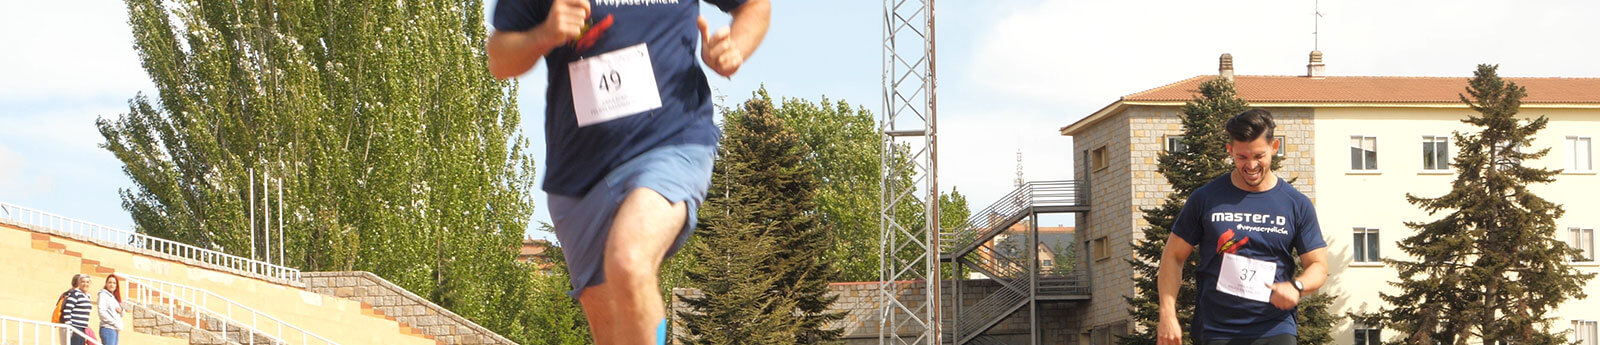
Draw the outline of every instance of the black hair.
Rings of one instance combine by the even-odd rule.
[[[1242,142],[1249,142],[1264,137],[1271,141],[1274,136],[1275,123],[1270,112],[1259,108],[1245,111],[1233,117],[1226,123],[1225,128],[1232,140]]]

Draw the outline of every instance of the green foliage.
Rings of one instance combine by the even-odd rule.
[[[844,318],[843,313],[826,310],[838,297],[827,295],[827,283],[837,279],[839,272],[824,255],[833,244],[832,233],[817,210],[816,193],[820,185],[806,154],[812,151],[779,115],[763,87],[739,109],[724,113],[724,133],[711,189],[701,213],[700,240],[693,245],[701,260],[687,271],[688,281],[700,289],[700,295],[681,297],[690,310],[677,313],[687,334],[679,340],[692,344],[813,344],[836,343],[843,330],[825,328],[829,323]]]
[[[1078,267],[1077,262],[1078,255],[1076,247],[1073,243],[1063,242],[1050,247],[1055,249],[1051,258],[1052,264],[1046,274],[1059,276],[1073,274]]]
[[[1335,296],[1326,291],[1319,291],[1302,299],[1297,307],[1296,321],[1298,326],[1298,344],[1331,344],[1335,343],[1333,336],[1335,326],[1340,322],[1341,318],[1331,310]]]
[[[835,242],[826,255],[842,272],[839,279],[845,281],[874,281],[879,279],[880,222],[879,205],[881,154],[883,147],[876,123],[871,112],[843,101],[834,102],[825,97],[819,102],[798,98],[784,98],[776,112],[809,148],[804,162],[812,167],[812,172],[820,183],[816,193],[817,210],[823,223],[831,229]],[[965,197],[953,188],[950,192],[941,194],[940,222],[942,228],[953,228],[965,222],[970,213]],[[904,204],[896,213],[902,223],[921,225],[924,221],[923,205],[920,200]],[[908,148],[897,147],[894,169],[898,182],[910,184],[913,172],[905,155]]]
[[[1160,261],[1173,224],[1184,204],[1194,191],[1234,168],[1225,147],[1230,141],[1225,126],[1228,120],[1250,108],[1248,103],[1239,98],[1231,80],[1218,78],[1201,83],[1199,95],[1185,104],[1181,118],[1184,130],[1181,143],[1185,150],[1174,152],[1162,151],[1158,156],[1158,170],[1167,180],[1173,189],[1159,206],[1142,210],[1144,220],[1151,225],[1144,228],[1142,239],[1133,243],[1134,257],[1126,260],[1134,269],[1135,294],[1125,297],[1133,320],[1138,327],[1130,334],[1117,340],[1124,345],[1156,345],[1156,332],[1159,321],[1159,300],[1156,280]],[[1331,331],[1337,320],[1328,310],[1334,298],[1325,291],[1301,300],[1298,314],[1300,342],[1306,344],[1328,344],[1332,342]],[[1180,326],[1187,333],[1191,329],[1197,297],[1196,274],[1198,255],[1192,255],[1184,262],[1176,309]],[[1279,170],[1282,157],[1274,157],[1272,170]],[[1184,336],[1182,340],[1186,345],[1194,339]]]
[[[971,216],[971,212],[966,198],[954,186],[949,193],[941,193],[940,198],[939,215],[940,229],[952,229],[965,224]]]
[[[538,336],[518,342],[525,345],[570,345],[591,343],[592,339],[585,315],[577,301],[566,294],[571,288],[563,254],[560,247],[550,247],[546,252],[552,259],[551,270],[543,273],[537,272],[528,267],[531,294],[524,294],[526,302],[521,303],[532,315],[522,321],[530,323],[513,325],[534,333]]]
[[[879,188],[879,175],[881,143],[872,113],[863,108],[853,108],[846,101],[832,102],[824,96],[819,104],[801,98],[784,98],[776,113],[809,149],[804,155],[806,163],[819,183],[815,198],[820,220],[833,230],[834,244],[827,252],[826,257],[840,268],[842,281],[868,281],[877,279],[879,240],[877,192]]]
[[[514,263],[515,251],[532,213],[533,163],[525,138],[515,132],[520,122],[512,83],[492,80],[485,67],[483,2],[474,1],[363,2],[290,0],[286,1],[163,2],[152,0],[126,0],[136,50],[158,93],[132,97],[127,114],[97,121],[107,149],[119,159],[136,186],[122,191],[124,208],[130,212],[139,232],[243,256],[268,249],[262,235],[250,240],[250,179],[259,184],[264,173],[282,182],[285,265],[311,271],[368,270],[521,343],[533,343],[549,332],[533,328],[536,308],[529,307],[531,270]],[[261,219],[268,206],[257,204],[255,214]],[[273,183],[273,203],[280,201]]]
[[[1417,261],[1385,259],[1385,263],[1398,269],[1400,281],[1392,283],[1400,292],[1380,295],[1391,306],[1376,313],[1355,316],[1375,321],[1396,332],[1390,344],[1565,344],[1565,332],[1554,332],[1546,315],[1568,299],[1585,299],[1584,286],[1595,274],[1575,271],[1566,261],[1582,253],[1557,239],[1555,220],[1564,213],[1563,208],[1532,193],[1529,185],[1552,182],[1559,171],[1522,166],[1524,160],[1544,157],[1550,149],[1524,149],[1549,122],[1544,116],[1527,120],[1515,117],[1527,90],[1498,76],[1494,65],[1480,65],[1461,100],[1480,114],[1462,121],[1480,128],[1477,133],[1453,133],[1457,154],[1451,164],[1458,173],[1450,192],[1432,199],[1408,194],[1406,199],[1432,215],[1445,213],[1437,220],[1405,223],[1417,233],[1399,242],[1399,248]]]

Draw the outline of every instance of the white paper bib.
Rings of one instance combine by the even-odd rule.
[[[661,102],[647,46],[643,43],[569,63],[569,75],[577,124],[583,127],[637,114],[662,107]]]
[[[1229,253],[1223,253],[1223,258],[1216,287],[1218,291],[1245,298],[1262,302],[1270,302],[1271,290],[1268,285],[1273,282],[1276,272],[1276,264],[1270,261],[1258,260]]]

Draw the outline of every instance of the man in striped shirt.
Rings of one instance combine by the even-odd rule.
[[[94,309],[90,298],[84,291],[88,288],[90,277],[86,274],[75,274],[72,279],[72,289],[66,292],[66,300],[63,305],[62,318],[63,323],[79,331],[80,332],[70,335],[70,345],[85,345],[85,339],[79,335],[86,331],[89,324],[90,314]]]

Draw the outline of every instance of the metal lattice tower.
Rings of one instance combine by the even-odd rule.
[[[879,124],[882,137],[880,193],[880,269],[879,344],[940,344],[941,333],[938,188],[937,183],[935,65],[933,0],[884,0],[883,38],[883,113]],[[918,206],[924,209],[924,217],[917,219],[897,215],[901,211]],[[902,178],[909,169],[910,180]]]

